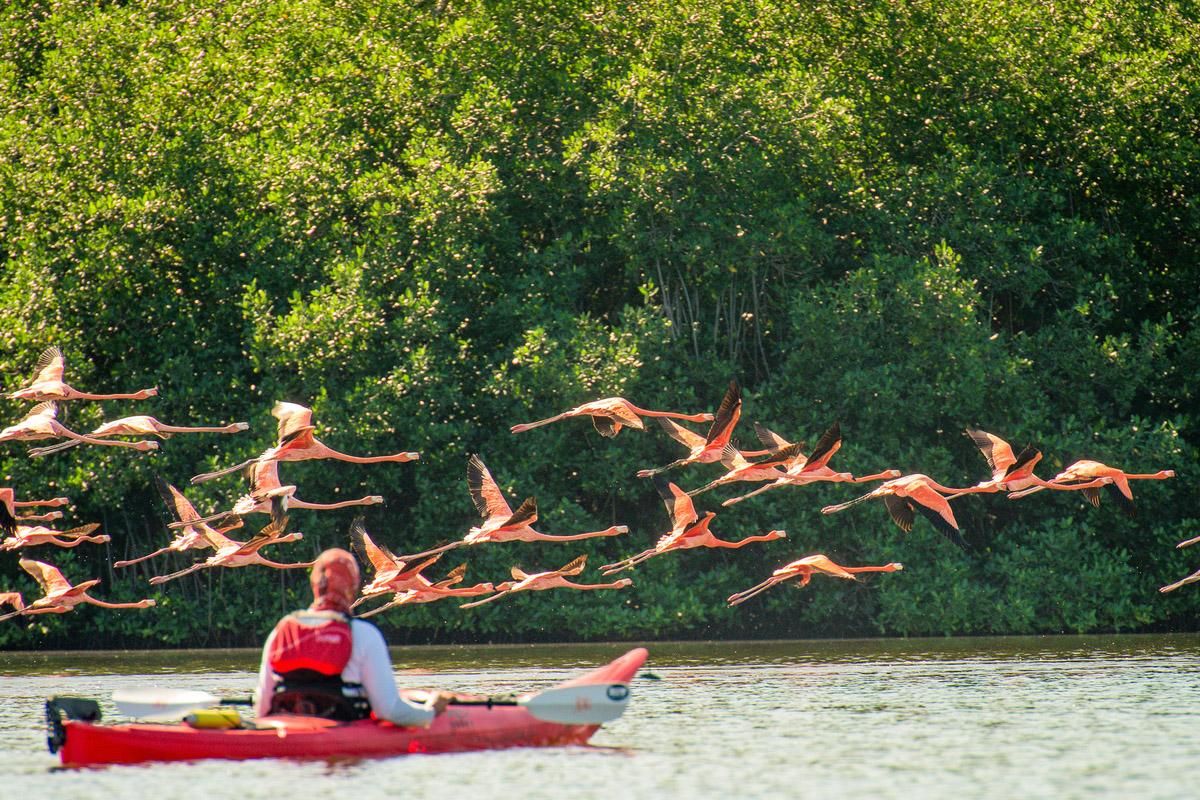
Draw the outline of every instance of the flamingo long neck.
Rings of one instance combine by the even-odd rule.
[[[554,582],[554,586],[558,588],[567,588],[579,590],[595,590],[621,588],[627,585],[622,579],[611,583],[599,584],[579,584],[563,578],[559,578]]]
[[[277,569],[288,569],[307,568],[312,566],[314,562],[283,563],[271,561],[262,556],[256,552],[257,558],[250,562]]]
[[[14,501],[13,504],[15,507],[62,506],[69,504],[69,498],[61,497],[48,500],[20,501]]]
[[[780,537],[769,533],[767,534],[750,536],[736,542],[730,542],[719,540],[714,537],[712,541],[712,546],[736,549],[750,543],[762,541],[772,541]]]
[[[62,514],[63,513],[56,511],[43,514],[26,515],[16,518],[20,521],[49,521],[61,518]]]
[[[172,433],[201,433],[205,432],[218,433],[235,433],[246,429],[236,423],[224,426],[196,426],[192,427],[167,425],[159,423],[156,427],[159,432]]]
[[[131,393],[101,394],[94,394],[82,392],[71,389],[67,397],[70,399],[81,400],[118,400],[127,399],[136,400],[145,399],[148,395],[151,396],[157,392],[149,389]]]
[[[387,462],[406,461],[411,460],[411,454],[406,452],[388,455],[372,456],[354,456],[337,451],[322,445],[320,449],[322,458],[329,458],[354,463],[365,464]]]
[[[531,530],[524,535],[523,540],[530,541],[557,541],[561,542],[576,541],[591,538],[616,535],[616,531],[610,528],[606,530],[582,533],[571,535],[553,535],[536,532]]]
[[[993,491],[994,489],[978,486],[963,488],[957,488],[947,487],[929,478],[925,478],[925,482],[928,486],[941,493],[952,496]]]
[[[679,412],[657,411],[648,410],[637,407],[630,403],[629,408],[642,417],[662,417],[699,423],[712,421],[714,415],[706,413],[688,414]]]
[[[896,565],[892,564],[877,566],[843,567],[846,572],[857,574],[857,573],[874,572],[894,572],[899,569]]]
[[[104,601],[94,598],[89,595],[84,595],[80,601],[103,608],[112,609],[145,608],[151,605],[146,600],[134,602],[112,602]]]
[[[113,564],[114,568],[120,568],[140,563],[171,551],[172,548],[168,546],[155,551],[146,555],[133,559],[118,561]]]
[[[362,505],[369,505],[374,502],[371,497],[366,497],[358,499],[325,504],[315,503],[309,503],[293,497],[289,499],[289,506],[297,508],[320,510],[330,510]]]
[[[52,535],[42,535],[37,537],[33,537],[27,544],[31,545],[38,544],[52,544],[58,547],[65,548],[73,548],[86,542],[93,543],[97,543],[97,537],[89,537],[85,536],[70,540],[64,540]],[[103,543],[105,540],[100,538],[99,543]],[[34,542],[34,538],[39,540]]]
[[[866,482],[880,480],[886,480],[895,477],[893,473],[887,471],[869,475],[852,478],[852,481],[857,483],[862,482]]]

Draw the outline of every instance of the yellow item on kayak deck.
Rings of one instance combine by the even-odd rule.
[[[242,718],[234,708],[214,708],[194,711],[184,717],[184,722],[191,727],[201,729],[230,729],[242,727]]]

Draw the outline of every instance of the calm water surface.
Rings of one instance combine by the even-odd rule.
[[[56,771],[57,758],[46,751],[41,720],[44,697],[56,693],[107,698],[116,688],[155,685],[243,695],[253,687],[257,653],[249,651],[90,653],[0,653],[0,798],[278,798],[286,791],[316,798],[585,798],[916,797],[927,798],[1100,797],[1183,798],[1199,794],[1194,775],[1200,760],[1200,636],[1146,636],[652,644],[647,669],[660,679],[637,678],[629,712],[594,736],[593,747],[528,749],[343,763],[264,761],[179,764]],[[473,692],[541,688],[619,655],[627,644],[575,646],[411,648],[393,652],[403,685],[436,685]]]

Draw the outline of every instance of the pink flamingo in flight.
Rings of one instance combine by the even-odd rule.
[[[699,547],[736,549],[753,542],[774,540],[787,537],[783,530],[772,530],[766,534],[751,536],[735,542],[717,539],[708,529],[715,516],[715,512],[706,512],[702,518],[697,515],[691,498],[677,486],[661,478],[656,478],[654,484],[667,508],[672,521],[672,530],[660,538],[654,547],[620,561],[600,567],[603,575],[610,575],[637,565],[648,559],[668,552]]]
[[[22,609],[0,617],[0,621],[19,615],[56,614],[66,613],[81,604],[89,604],[108,609],[145,608],[155,606],[155,600],[151,599],[123,603],[102,601],[87,594],[88,589],[100,583],[98,579],[89,580],[76,585],[70,584],[58,569],[45,563],[22,558],[18,564],[38,582],[44,593],[42,597],[28,604]]]
[[[361,464],[388,462],[407,462],[419,459],[419,452],[402,452],[390,455],[370,456],[355,456],[336,451],[314,438],[313,433],[314,427],[311,423],[312,409],[293,403],[277,402],[271,411],[278,421],[278,442],[276,446],[265,451],[258,457],[227,468],[193,477],[191,483],[199,483],[243,469],[257,462],[270,461],[295,461],[329,459]]]
[[[742,402],[740,388],[735,380],[731,380],[707,436],[702,438],[697,434],[664,418],[657,419],[670,436],[689,448],[688,455],[659,468],[639,470],[637,476],[643,478],[651,477],[675,467],[693,463],[710,463],[720,460],[726,445],[730,442],[732,433],[740,417]]]
[[[769,578],[747,590],[731,595],[728,599],[729,606],[736,606],[779,583],[799,578],[798,588],[806,587],[814,574],[824,574],[844,579],[857,580],[856,574],[868,572],[895,572],[903,569],[903,565],[897,562],[879,566],[845,567],[837,564],[823,554],[817,554],[799,559],[775,570]]]
[[[625,588],[633,583],[629,578],[623,578],[611,583],[597,584],[582,584],[573,582],[568,579],[581,574],[586,564],[587,556],[583,555],[575,559],[560,569],[538,573],[528,574],[514,566],[511,571],[512,581],[505,581],[495,586],[495,594],[484,599],[460,605],[460,608],[470,608],[494,601],[510,594],[523,591],[538,591],[559,588],[579,590],[599,590]]]
[[[714,416],[710,413],[689,414],[663,411],[652,411],[640,408],[620,397],[611,397],[589,402],[552,417],[533,422],[514,425],[510,430],[515,434],[565,419],[580,416],[590,416],[595,428],[602,436],[609,438],[615,437],[623,426],[640,430],[644,428],[641,417],[680,419],[695,422],[709,422]]]
[[[11,399],[26,400],[34,402],[80,400],[111,400],[126,399],[139,400],[148,398],[157,394],[157,387],[140,390],[134,393],[98,394],[79,392],[62,381],[65,365],[65,359],[57,346],[51,346],[43,351],[38,360],[34,379],[29,386],[12,392],[7,396]]]

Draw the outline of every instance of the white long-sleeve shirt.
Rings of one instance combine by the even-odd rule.
[[[400,696],[385,641],[379,630],[372,623],[355,619],[351,621],[352,650],[350,658],[341,675],[343,682],[361,684],[375,716],[403,726],[429,726],[435,715],[433,710],[411,702]],[[269,654],[276,631],[272,631],[264,646],[255,701],[255,711],[260,716],[267,714],[278,680],[269,665]]]

